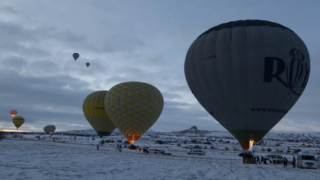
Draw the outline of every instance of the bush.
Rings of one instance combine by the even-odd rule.
[[[197,141],[196,140],[192,140],[191,143],[197,143]]]
[[[267,148],[267,151],[270,152],[273,150],[271,148]]]
[[[201,147],[197,145],[193,147],[195,148],[193,149],[201,149]]]
[[[229,150],[229,148],[227,147],[225,147],[225,150]]]
[[[157,139],[156,144],[162,144],[165,143],[161,140],[158,140]]]
[[[298,153],[302,150],[299,149],[297,149],[293,151],[295,152],[293,153]]]
[[[209,147],[212,149],[215,149],[214,146]]]
[[[180,146],[182,145],[178,143],[177,146],[181,147]]]
[[[4,132],[2,131],[0,131],[0,139],[1,141],[4,137],[5,138]]]

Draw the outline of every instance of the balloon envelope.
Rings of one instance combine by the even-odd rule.
[[[74,53],[73,56],[74,60],[77,60],[78,59],[80,55],[78,53]]]
[[[57,128],[53,125],[48,125],[44,127],[44,132],[47,134],[53,134],[53,133],[56,129]]]
[[[138,140],[156,121],[159,117],[163,109],[164,101],[161,93],[158,89],[151,85],[146,83],[138,82],[124,82],[126,83],[121,83],[111,88],[107,94],[105,100],[105,109],[109,116],[112,121],[121,132],[128,140],[131,143]]]
[[[11,110],[10,113],[11,116],[14,117],[16,116],[17,112],[17,110]]]
[[[297,101],[303,92],[309,79],[310,67],[310,57],[306,46],[296,33],[284,26],[273,22],[257,20],[246,20],[225,23],[212,28],[200,35],[193,43],[190,47],[187,53],[185,63],[185,76],[188,84],[192,92],[201,105],[224,127],[235,136],[244,149],[249,149],[249,140],[259,141],[281,120]]]
[[[101,137],[110,135],[112,131],[116,128],[115,126],[109,118],[108,114],[105,111],[105,106],[104,102],[107,91],[98,91],[90,94],[85,98],[83,105],[83,111],[85,116],[89,123],[94,129],[98,134]]]
[[[16,127],[18,131],[18,129],[21,125],[22,126],[25,121],[25,119],[23,117],[19,116],[15,116],[13,119],[13,123]]]

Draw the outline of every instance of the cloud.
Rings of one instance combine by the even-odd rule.
[[[318,82],[320,63],[316,60],[320,58],[318,30],[319,26],[312,21],[304,21],[320,15],[316,8],[319,2],[307,3],[296,2],[290,4],[290,11],[282,11],[288,8],[285,2],[279,3],[275,1],[261,2],[217,2],[207,1],[184,3],[180,1],[161,2],[155,1],[121,1],[123,2],[101,0],[92,2],[77,0],[47,2],[38,0],[20,1],[2,0],[0,8],[0,32],[1,36],[0,47],[0,127],[6,129],[13,128],[9,111],[15,109],[26,118],[26,123],[20,128],[35,131],[42,130],[43,126],[49,124],[55,124],[58,130],[87,129],[91,128],[82,113],[82,104],[85,97],[90,93],[96,90],[108,90],[118,83],[129,81],[139,81],[152,84],[161,91],[165,100],[165,105],[162,115],[152,128],[157,131],[169,131],[185,129],[195,125],[200,129],[211,130],[224,130],[224,128],[211,117],[197,101],[189,89],[184,74],[184,63],[187,50],[198,35],[210,28],[218,24],[239,19],[264,19],[282,23],[295,31],[304,41],[308,47],[312,63],[310,79],[306,90],[294,107],[274,129],[279,130],[291,129],[297,131],[301,129],[314,130],[320,126],[317,122],[319,101],[318,94],[320,86]],[[81,55],[77,61],[73,60],[72,55],[75,51]],[[309,9],[302,14],[298,12],[302,9]],[[91,63],[89,69],[85,65],[86,61]]]

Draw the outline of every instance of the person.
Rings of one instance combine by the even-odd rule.
[[[261,154],[261,163],[265,162],[264,161],[264,158]]]
[[[293,158],[292,162],[293,168],[295,168],[296,162],[295,156],[293,156]]]
[[[97,145],[97,150],[99,150],[99,142]]]
[[[260,160],[259,156],[257,156],[256,159],[257,162],[255,163],[259,164]]]
[[[283,161],[285,169],[286,167],[287,169],[287,163],[288,161],[286,157],[284,157]]]
[[[263,162],[265,164],[267,164],[267,159],[262,156]]]
[[[122,147],[122,145],[119,145],[119,150],[121,153]]]

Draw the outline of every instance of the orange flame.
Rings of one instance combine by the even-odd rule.
[[[252,150],[254,142],[255,141],[251,138],[249,142],[249,150]]]
[[[140,138],[140,135],[131,135],[125,134],[124,136],[126,137],[130,144],[132,144]]]

